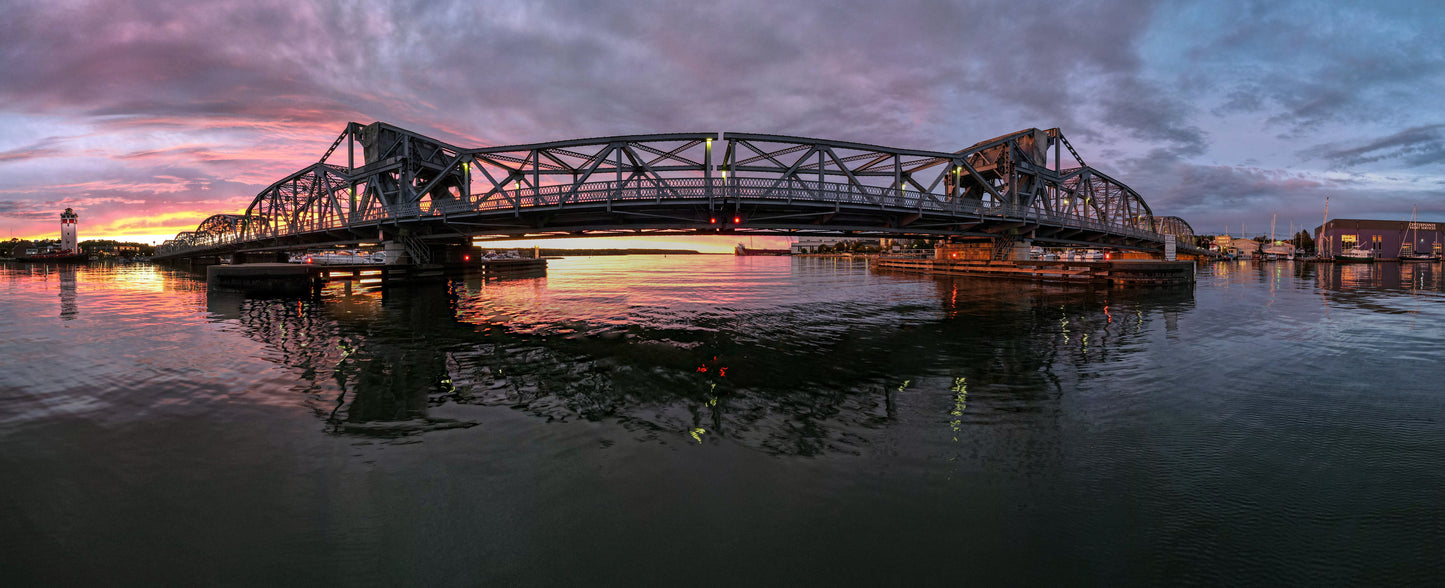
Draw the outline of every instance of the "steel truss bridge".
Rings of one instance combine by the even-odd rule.
[[[464,240],[633,235],[712,234],[923,238],[988,237],[1004,245],[1020,240],[1059,245],[1096,246],[1159,251],[1167,239],[1177,239],[1178,250],[1198,253],[1189,224],[1178,217],[1157,217],[1137,191],[1086,164],[1058,129],[1029,129],[984,141],[955,152],[923,151],[811,138],[745,133],[687,133],[605,137],[497,147],[461,148],[385,123],[361,124],[352,122],[317,162],[275,182],[258,194],[243,214],[218,214],[158,247],[156,258],[169,259],[361,242],[400,241],[421,257],[427,243]]]

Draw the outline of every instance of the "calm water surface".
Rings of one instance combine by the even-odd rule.
[[[190,274],[154,266],[0,267],[0,576],[10,585],[199,583],[371,585],[900,584],[1432,583],[1445,576],[1445,279],[1439,265],[1324,266],[1243,263],[1202,267],[1194,289],[1123,291],[870,273],[865,264],[843,260],[694,256],[571,258],[552,262],[547,277],[493,281],[470,279],[377,292],[331,288],[318,298],[267,298],[212,291]]]

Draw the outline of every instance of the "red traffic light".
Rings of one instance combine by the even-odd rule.
[[[710,220],[710,224],[717,224],[717,220],[716,217],[711,217]]]
[[[741,220],[740,217],[736,216],[733,218],[733,222],[736,224],[740,224]]]

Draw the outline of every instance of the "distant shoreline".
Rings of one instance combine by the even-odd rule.
[[[540,254],[544,257],[591,256],[634,255],[665,255],[669,254],[688,255],[699,255],[703,254],[695,250],[653,249],[556,249],[540,248]],[[478,245],[479,248],[485,249],[485,245]]]

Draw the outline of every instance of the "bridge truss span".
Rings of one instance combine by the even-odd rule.
[[[747,133],[682,133],[594,138],[522,145],[462,148],[384,123],[349,123],[320,160],[262,189],[242,214],[216,215],[158,248],[159,258],[385,239],[388,233],[416,239],[503,238],[689,233],[936,237],[1005,235],[1064,244],[1104,245],[1141,249],[1163,248],[1160,226],[1144,199],[1128,186],[1084,164],[1058,130],[1030,129],[984,141],[955,152],[902,149],[823,139]]]

